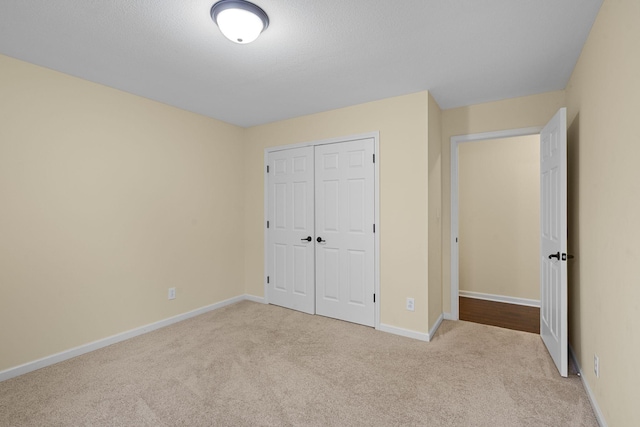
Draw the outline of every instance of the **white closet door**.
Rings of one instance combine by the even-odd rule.
[[[313,146],[268,153],[268,216],[269,226],[267,234],[268,244],[267,256],[268,262],[268,271],[267,298],[270,303],[312,314],[315,312],[314,261],[314,175]]]
[[[374,307],[374,176],[374,139],[368,139],[316,146],[315,150],[316,256],[316,314],[374,327],[375,312]]]

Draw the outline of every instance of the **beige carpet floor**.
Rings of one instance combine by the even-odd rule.
[[[331,319],[250,302],[241,302],[112,346],[0,383],[0,426],[241,426],[245,425],[340,426],[598,426],[579,377],[560,378],[538,335],[465,322],[444,322],[430,344]]]

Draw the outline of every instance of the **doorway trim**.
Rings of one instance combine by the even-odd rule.
[[[532,135],[539,134],[543,128],[542,126],[470,134],[464,135],[452,136],[450,140],[451,158],[451,163],[450,168],[451,174],[450,178],[451,208],[450,226],[451,230],[450,235],[450,294],[450,314],[444,318],[452,320],[459,320],[459,251],[458,246],[459,224],[459,214],[458,149],[460,144],[471,142]]]
[[[315,146],[338,143],[364,139],[373,138],[374,142],[374,154],[375,158],[374,167],[374,221],[375,225],[374,242],[374,290],[376,297],[374,312],[374,329],[380,330],[380,309],[382,297],[380,290],[380,233],[381,229],[380,220],[380,202],[379,167],[380,163],[379,148],[379,131],[365,133],[314,141],[303,142],[265,148],[263,162],[263,195],[264,200],[263,215],[263,227],[264,233],[263,237],[264,257],[263,271],[264,303],[269,303],[267,291],[268,287],[266,279],[268,268],[268,241],[266,224],[268,219],[268,185],[267,170],[269,153],[296,148]]]

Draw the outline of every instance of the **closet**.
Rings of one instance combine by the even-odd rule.
[[[267,196],[266,269],[267,273],[266,296],[269,303],[296,310],[330,317],[369,326],[375,326],[375,276],[376,272],[375,239],[375,139],[370,137],[359,139],[291,148],[275,149],[267,153]]]

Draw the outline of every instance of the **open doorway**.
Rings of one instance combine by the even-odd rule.
[[[539,333],[540,321],[540,272],[539,268],[540,222],[539,127],[462,136],[452,138],[452,229],[452,314],[457,313],[455,318],[535,333]]]
[[[538,258],[540,243],[540,222],[539,135],[530,135],[479,141],[460,145],[458,154],[459,194],[459,291],[460,319],[539,334],[540,272]]]
[[[568,375],[568,321],[567,262],[571,257],[567,251],[567,142],[566,108],[562,107],[543,128],[530,128],[451,137],[451,320],[459,319],[459,199],[458,154],[460,144],[477,141],[539,134],[540,154],[540,209],[541,215],[538,228],[540,233],[540,250],[538,259],[540,263],[540,335],[560,374],[565,377]],[[510,262],[510,254],[500,250],[496,255],[506,263]]]

